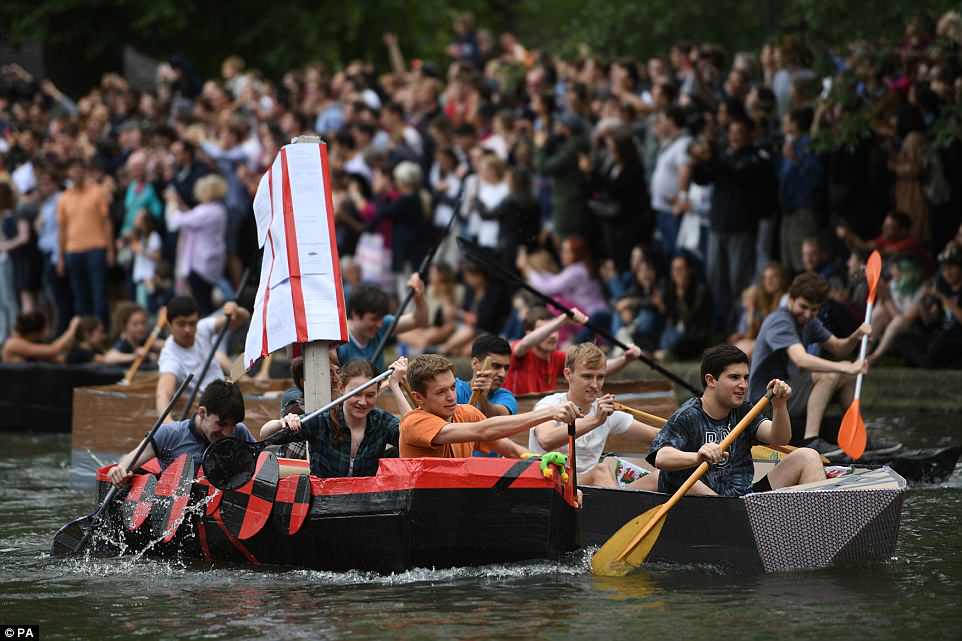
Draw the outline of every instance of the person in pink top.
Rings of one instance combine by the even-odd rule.
[[[166,218],[169,231],[180,231],[177,249],[175,272],[177,278],[187,282],[201,318],[215,311],[212,298],[213,287],[223,275],[225,266],[227,211],[223,199],[227,191],[227,183],[220,175],[212,174],[198,180],[194,188],[194,194],[199,204],[188,212],[175,189],[169,187],[164,195],[167,203]]]
[[[530,264],[526,253],[522,250],[517,257],[517,267],[531,286],[549,296],[560,297],[563,301],[584,311],[589,317],[591,324],[609,329],[613,320],[605,299],[601,283],[594,269],[587,243],[579,236],[569,236],[562,242],[561,253],[562,271],[556,275],[534,269]],[[575,338],[575,342],[584,342],[592,338],[592,331],[584,330]]]

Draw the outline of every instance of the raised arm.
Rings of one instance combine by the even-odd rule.
[[[641,353],[640,348],[633,344],[628,350],[624,352],[621,356],[607,359],[606,364],[606,375],[611,375],[620,371],[630,362],[639,358]]]
[[[516,415],[494,417],[481,421],[469,423],[450,423],[444,426],[433,439],[432,445],[440,445],[450,443],[461,443],[475,441],[495,441],[529,429],[546,421],[558,421],[567,424],[578,416],[579,412],[574,403],[569,402],[564,404]]]
[[[427,303],[424,297],[424,285],[418,273],[416,272],[411,275],[407,285],[414,290],[414,302],[415,308],[414,312],[410,312],[403,315],[397,320],[397,327],[394,333],[399,334],[414,329],[425,327],[429,326],[429,312]]]
[[[545,340],[549,336],[570,319],[564,314],[555,318],[529,333],[516,344],[514,348],[514,355],[518,357],[522,356]],[[575,323],[582,325],[588,321],[588,317],[582,312],[576,308],[572,308],[573,316],[570,320]]]

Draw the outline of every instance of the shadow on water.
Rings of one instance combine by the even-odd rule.
[[[649,638],[662,639],[820,639],[858,635],[874,640],[910,638],[914,631],[928,639],[956,638],[962,622],[958,601],[962,588],[962,529],[962,470],[941,485],[912,488],[906,499],[896,556],[888,564],[752,577],[727,574],[712,566],[649,566],[626,578],[598,578],[590,575],[590,550],[560,561],[447,569],[419,569],[387,576],[358,572],[337,573],[131,558],[50,559],[51,537],[60,525],[94,508],[93,495],[68,489],[69,437],[1,434],[0,439],[0,616],[5,621],[40,624],[44,639],[127,639],[134,637],[171,639],[502,639],[507,638],[605,640]],[[920,447],[960,441],[951,417],[869,417],[880,432]]]

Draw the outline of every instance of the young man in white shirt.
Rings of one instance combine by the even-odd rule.
[[[614,395],[602,393],[606,372],[605,354],[595,344],[583,343],[570,348],[567,356],[564,374],[570,390],[546,396],[534,408],[538,410],[572,401],[585,416],[576,420],[576,452],[578,479],[580,484],[611,488],[621,488],[611,467],[600,462],[609,435],[626,434],[638,443],[640,447],[646,449],[658,433],[658,429],[633,419],[631,415],[614,409]],[[568,425],[558,422],[548,422],[535,427],[529,434],[528,449],[534,452],[559,451],[568,455]],[[656,490],[658,472],[653,472],[634,481],[627,486],[633,489]]]
[[[223,316],[200,319],[196,305],[191,297],[179,296],[172,299],[166,307],[171,336],[165,343],[158,360],[159,376],[156,389],[156,406],[159,415],[164,410],[181,381],[190,373],[198,378],[218,333],[229,319],[232,330],[241,327],[250,317],[249,312],[232,302],[225,303]],[[193,380],[191,386],[198,385],[201,392],[214,380],[224,380],[223,371],[219,363],[213,363],[202,380]],[[172,417],[168,416],[167,422],[173,421]]]

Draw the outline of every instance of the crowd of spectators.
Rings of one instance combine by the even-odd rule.
[[[86,351],[106,350],[91,343],[129,331],[109,323],[115,307],[132,300],[152,316],[174,293],[189,293],[204,314],[234,292],[244,268],[259,262],[252,212],[253,191],[281,145],[304,133],[319,133],[329,146],[338,245],[347,290],[365,281],[397,293],[452,219],[455,234],[469,237],[536,288],[585,313],[592,322],[664,359],[690,359],[721,338],[748,350],[765,316],[782,304],[792,275],[813,270],[830,281],[833,296],[820,313],[827,326],[841,336],[862,322],[865,303],[864,261],[877,248],[886,259],[870,355],[931,367],[962,366],[962,135],[937,129],[962,106],[962,18],[955,12],[937,18],[915,17],[891,52],[861,40],[834,51],[815,51],[800,35],[784,35],[754,52],[728,52],[720,46],[679,41],[664,57],[606,59],[590,54],[567,58],[527,48],[516,36],[477,29],[470,15],[459,15],[445,61],[406,60],[401,36],[384,34],[390,69],[352,61],[339,70],[312,63],[272,80],[234,55],[223,62],[221,77],[202,80],[182,57],[160,65],[154,90],[138,91],[112,72],[82,97],[67,97],[51,82],[12,66],[4,68],[0,90],[0,341],[29,331],[53,340],[61,356],[77,338],[76,317],[86,317]],[[476,334],[491,333],[519,339],[534,301],[464,254],[450,237],[438,253],[427,287],[432,325],[401,337],[402,350],[466,355]],[[565,325],[563,340],[591,340],[591,331]],[[857,136],[849,131],[855,113],[869,115]]]

